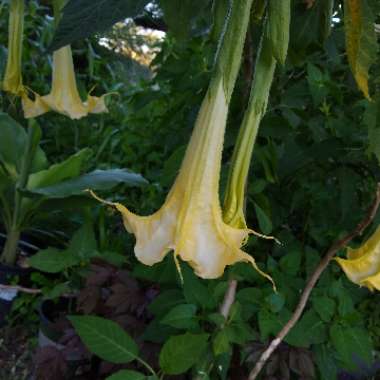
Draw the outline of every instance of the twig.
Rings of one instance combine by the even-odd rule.
[[[3,290],[14,290],[25,293],[32,294],[41,294],[42,292],[42,290],[40,289],[36,289],[28,288],[20,286],[14,285],[6,285],[0,284],[0,291]]]
[[[224,317],[227,321],[228,315],[229,317],[230,310],[235,300],[236,291],[237,287],[237,280],[230,280],[228,286],[228,288],[225,294],[224,299],[219,311]]]
[[[380,183],[378,183],[377,188],[376,197],[373,203],[369,209],[365,217],[351,233],[333,243],[319,264],[310,278],[300,298],[300,300],[291,318],[277,335],[275,339],[270,344],[266,350],[262,354],[252,371],[250,372],[248,380],[255,380],[267,361],[285,337],[297,322],[301,316],[310,295],[319,278],[328,265],[331,260],[339,250],[343,248],[355,237],[362,234],[363,232],[373,220],[379,207],[380,201]]]

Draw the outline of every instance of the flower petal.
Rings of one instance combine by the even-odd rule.
[[[361,286],[366,286],[371,290],[376,289],[380,290],[380,225],[375,232],[362,246],[357,249],[352,249],[348,248],[347,253],[348,259],[336,258],[335,259],[342,268],[349,279],[353,282]]]

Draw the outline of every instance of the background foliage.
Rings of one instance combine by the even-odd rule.
[[[276,71],[267,114],[262,122],[252,161],[246,208],[248,225],[266,234],[273,234],[282,242],[281,246],[251,237],[246,249],[274,279],[278,288],[278,294],[247,265],[239,264],[228,269],[220,280],[199,280],[184,264],[184,285],[180,283],[171,257],[152,267],[145,267],[133,257],[133,238],[125,232],[118,216],[89,200],[87,211],[79,210],[75,200],[53,215],[47,210],[39,215],[38,225],[26,237],[41,248],[66,249],[78,254],[73,233],[90,218],[93,222],[89,249],[99,252],[115,265],[120,267],[124,255],[123,267],[145,292],[137,302],[145,303],[141,334],[136,338],[143,359],[167,375],[207,372],[203,379],[243,379],[267,343],[282,327],[294,308],[307,278],[333,240],[354,228],[370,203],[379,177],[380,142],[379,137],[379,51],[371,71],[370,91],[374,101],[363,98],[350,71],[344,47],[342,3],[335,1],[294,1],[292,9],[291,45],[287,63]],[[150,183],[139,190],[120,186],[107,197],[126,204],[134,211],[147,215],[160,207],[177,173],[199,106],[208,84],[216,46],[215,31],[218,26],[212,22],[211,3],[200,1],[163,1],[158,2],[113,0],[111,6],[103,1],[75,0],[68,3],[61,23],[54,35],[50,8],[45,3],[29,0],[27,12],[24,51],[24,81],[39,93],[48,93],[51,67],[50,50],[72,42],[77,77],[81,93],[95,85],[95,94],[116,91],[119,95],[109,99],[109,114],[91,116],[76,122],[52,113],[37,119],[43,131],[42,146],[51,162],[58,162],[88,146],[94,151],[84,170],[126,168],[142,174]],[[262,379],[365,379],[375,375],[379,362],[380,334],[378,295],[350,284],[336,264],[332,263],[317,285],[304,315],[266,367]],[[246,104],[261,27],[253,16],[243,66],[232,102],[225,144],[222,178],[223,192],[233,146]],[[51,289],[68,283],[75,288],[81,288],[88,274],[79,264],[89,265],[91,256],[73,258],[59,277],[35,276],[36,285]],[[217,312],[230,278],[239,280],[237,297],[227,321]],[[100,329],[113,329],[88,316],[88,321],[72,319],[84,342],[90,345],[94,336],[88,326],[95,326],[97,339],[101,339]],[[2,93],[0,107],[25,126],[18,101]],[[158,52],[149,67],[132,58],[130,53],[147,44]],[[168,32],[163,39],[155,42],[136,35],[135,25],[148,26]],[[7,18],[4,6],[0,23],[0,65],[3,72],[6,59]],[[23,296],[15,306],[16,312],[27,311],[30,301]],[[118,344],[128,346],[135,356],[138,349],[128,336]],[[110,29],[113,23],[133,16],[136,22]],[[139,379],[136,374],[124,372],[109,379]],[[379,22],[379,5],[373,0],[368,5]],[[104,360],[115,361],[103,348],[95,353]],[[128,44],[129,54],[120,54],[120,40]],[[121,352],[117,364],[129,362],[131,357]],[[371,234],[380,220],[380,214],[367,234]],[[100,43],[106,38],[114,42],[107,47]],[[156,345],[156,350],[143,348],[146,343]],[[133,298],[130,294],[122,301],[129,304]],[[105,315],[93,308],[91,314]],[[142,369],[136,364],[129,371]],[[81,323],[88,327],[82,332]]]

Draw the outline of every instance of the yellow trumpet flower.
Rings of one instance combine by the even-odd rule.
[[[249,262],[264,276],[269,277],[258,269],[253,257],[239,249],[251,230],[235,228],[223,222],[219,198],[219,178],[221,163],[221,158],[228,107],[226,96],[223,87],[223,81],[219,80],[214,93],[208,92],[202,104],[188,148],[178,176],[164,204],[159,211],[149,216],[137,216],[120,203],[110,203],[122,214],[125,228],[136,237],[135,255],[145,265],[152,265],[163,260],[167,253],[173,249],[175,256],[179,256],[193,267],[197,275],[203,278],[216,278],[222,275],[226,266],[241,261]]]
[[[163,260],[169,251],[174,251],[174,256],[179,270],[178,256],[192,266],[198,276],[209,279],[217,278],[223,274],[225,267],[241,261],[250,263],[264,276],[271,280],[269,276],[262,272],[257,266],[253,257],[241,250],[241,246],[251,231],[245,228],[236,228],[227,224],[223,220],[219,196],[219,183],[224,135],[230,98],[240,64],[243,44],[248,24],[252,0],[234,0],[232,6],[225,33],[220,46],[213,78],[201,106],[189,144],[177,178],[161,209],[149,216],[138,216],[119,203],[106,202],[115,207],[122,215],[125,228],[136,237],[135,253],[138,260],[147,265],[152,265]]]
[[[8,54],[5,75],[2,84],[2,89],[15,95],[19,96],[23,94],[24,90],[22,82],[22,73],[21,69],[22,61],[22,48],[24,24],[24,0],[12,0],[10,4],[9,29],[8,34]]]
[[[56,50],[53,54],[53,62],[52,85],[51,91],[48,95],[42,96],[34,94],[35,98],[33,101],[25,95],[22,99],[25,118],[31,118],[39,116],[51,110],[65,115],[73,119],[79,119],[85,116],[89,113],[98,113],[107,112],[107,108],[105,104],[105,99],[106,94],[100,97],[96,97],[88,95],[87,101],[83,102],[78,91],[75,76],[71,47],[69,45]]]
[[[347,248],[347,259],[335,258],[335,259],[341,267],[349,279],[353,282],[361,286],[365,286],[372,291],[375,289],[380,290],[380,225],[373,235],[360,247],[356,249]]]

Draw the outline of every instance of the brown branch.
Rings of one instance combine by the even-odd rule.
[[[248,380],[255,380],[267,361],[285,337],[297,322],[301,316],[311,293],[323,271],[326,269],[329,263],[339,250],[343,248],[353,239],[359,235],[361,235],[373,220],[379,207],[380,201],[380,183],[378,183],[377,188],[376,197],[373,203],[369,209],[365,217],[351,233],[333,243],[319,264],[310,278],[301,296],[298,304],[291,318],[277,335],[275,339],[270,344],[266,350],[262,354],[252,371],[250,372]]]
[[[235,300],[236,291],[237,287],[237,280],[230,280],[228,286],[228,288],[225,294],[224,299],[219,311],[224,317],[227,321],[228,315],[229,317],[230,310]]]
[[[17,290],[15,291],[31,294],[41,294],[42,292],[42,290],[41,289],[37,289],[27,288],[21,286],[15,285],[6,285],[0,284],[0,291],[3,290]]]

